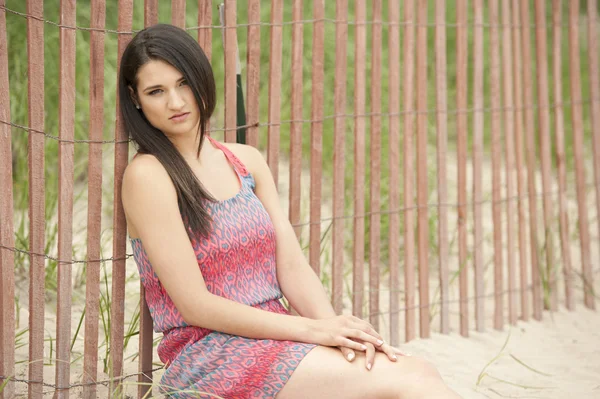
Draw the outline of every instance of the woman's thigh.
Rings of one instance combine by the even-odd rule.
[[[368,399],[376,399],[398,398],[403,386],[410,390],[411,386],[420,385],[424,379],[431,380],[436,380],[440,378],[436,370],[427,362],[419,358],[399,356],[397,361],[393,362],[381,353],[377,353],[371,371],[367,370],[365,366],[365,357],[359,352],[353,362],[348,362],[337,348],[318,346],[306,355],[278,395],[277,399],[323,398]]]

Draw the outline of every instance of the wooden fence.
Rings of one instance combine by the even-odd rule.
[[[493,298],[493,328],[500,329],[521,319],[542,319],[544,309],[574,308],[580,299],[577,284],[581,285],[584,306],[595,309],[594,276],[600,269],[600,88],[598,60],[598,12],[595,1],[588,1],[586,13],[581,11],[579,1],[455,0],[451,9],[444,1],[357,1],[335,0],[335,15],[327,15],[325,1],[224,1],[224,27],[216,24],[217,4],[206,0],[194,2],[194,26],[189,26],[191,1],[171,0],[171,23],[189,29],[216,65],[224,62],[223,104],[210,129],[215,137],[236,141],[236,65],[238,41],[245,52],[246,142],[264,149],[276,182],[282,181],[280,165],[289,164],[289,217],[300,239],[306,235],[308,260],[327,285],[336,312],[350,311],[371,321],[395,345],[418,336],[428,338],[433,330],[448,334],[452,328],[464,336],[486,329],[486,298]],[[151,383],[153,342],[152,321],[142,300],[139,327],[139,373],[124,375],[126,259],[126,226],[120,198],[121,177],[129,158],[129,141],[117,112],[113,139],[105,140],[105,38],[117,35],[119,56],[133,34],[134,0],[118,0],[118,29],[107,29],[106,0],[91,0],[88,28],[76,25],[76,1],[61,0],[59,22],[45,18],[43,0],[27,0],[27,12],[16,11],[0,0],[0,398],[26,392],[33,399],[53,391],[61,399],[80,388],[87,399],[99,395],[98,385],[107,386],[111,396],[128,377]],[[12,121],[7,28],[11,20],[26,18],[27,38],[21,38],[27,57],[27,124]],[[12,136],[28,136],[28,242],[15,242],[15,222]],[[59,132],[45,130],[45,28],[60,31]],[[76,145],[88,147],[87,184],[87,245],[85,259],[73,257],[73,219]],[[76,32],[89,33],[89,138],[75,140],[76,80]],[[26,254],[28,277],[28,359],[21,375],[16,364],[15,256]],[[58,141],[58,242],[56,256],[46,246],[45,143]],[[72,376],[72,271],[86,265],[83,372]],[[103,157],[109,147],[114,156],[112,258],[101,257],[101,241]],[[101,269],[111,263],[109,373],[103,377],[98,369]],[[48,357],[45,269],[48,261],[57,262],[55,348],[53,381],[44,378],[44,359]],[[144,26],[159,22],[159,0],[144,0]],[[291,62],[283,56],[285,29],[291,28]],[[486,289],[487,255],[492,259],[493,291]],[[219,33],[223,33],[223,55],[212,52]],[[268,29],[269,47],[260,46],[264,28]],[[289,137],[289,155],[282,152],[282,137]],[[312,29],[312,42],[304,44],[305,27]],[[568,80],[563,82],[563,60],[568,59]],[[332,141],[334,150],[332,160],[323,145]],[[453,55],[447,51],[450,34],[456,47]],[[140,384],[137,395],[144,396],[150,387]],[[335,39],[335,55],[325,52]],[[310,130],[310,138],[303,141],[303,127]],[[281,89],[290,85],[289,102]],[[289,107],[289,120],[282,117],[282,109]],[[562,52],[562,40],[568,41],[568,53]],[[325,72],[334,69],[332,85]],[[582,86],[583,76],[589,77],[589,87]],[[581,59],[583,37],[587,58]],[[268,87],[268,96],[261,96],[261,87]],[[335,38],[325,34],[333,26]],[[242,8],[247,21],[237,17]],[[302,184],[305,170],[310,183]],[[333,115],[324,113],[332,103]],[[291,21],[283,16],[291,9]],[[262,59],[269,59],[266,72]]]

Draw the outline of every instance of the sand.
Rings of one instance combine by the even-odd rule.
[[[562,309],[555,313],[545,312],[542,321],[519,321],[516,326],[508,327],[503,331],[489,330],[483,333],[471,332],[468,340],[456,334],[445,335],[435,334],[429,339],[419,339],[406,344],[401,347],[412,355],[421,356],[435,363],[447,384],[465,398],[579,398],[600,398],[600,313],[580,307],[572,313]]]
[[[556,313],[544,312],[542,321],[519,321],[516,326],[507,327],[502,331],[489,329],[484,332],[470,331],[469,339],[454,333],[447,335],[433,333],[431,338],[414,340],[400,346],[405,352],[428,359],[435,364],[448,385],[466,399],[491,398],[544,398],[561,399],[571,397],[581,399],[600,398],[600,313],[579,306],[576,311],[570,312],[562,308]],[[76,361],[72,369],[72,382],[78,381],[81,370]],[[16,383],[18,397],[26,397],[26,384]],[[126,394],[135,395],[136,388],[133,378],[125,388]],[[53,367],[45,367],[46,382],[53,382]],[[136,372],[136,363],[125,361],[126,372]],[[71,397],[78,398],[81,393],[80,387],[71,391]],[[106,387],[98,386],[99,396],[106,397]],[[161,374],[159,370],[154,375],[157,384]],[[45,389],[46,397],[52,394],[52,389]],[[23,365],[17,368],[25,371]],[[134,347],[138,342],[131,342]]]

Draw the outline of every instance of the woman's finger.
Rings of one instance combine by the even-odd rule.
[[[351,349],[346,347],[339,347],[339,348],[347,361],[351,362],[356,358],[354,350]]]
[[[372,368],[374,363],[375,353],[375,348],[372,344],[368,343],[366,345],[367,347],[365,359],[366,361],[366,367],[369,372]]]
[[[397,355],[393,347],[389,346],[391,345],[384,344],[379,348],[377,349],[379,350],[387,355],[388,359],[391,361],[397,361]]]
[[[389,350],[389,353],[401,356],[411,356],[411,354],[407,352],[405,352],[397,348],[390,345],[385,344],[380,348],[378,349],[387,354]],[[387,351],[386,350],[382,350],[385,348],[384,347],[386,347]]]
[[[361,341],[366,343],[370,343],[376,347],[380,347],[384,343],[381,339],[367,333],[359,329],[349,329],[344,331],[344,335],[358,341]]]
[[[368,334],[373,336],[378,340],[382,342],[383,342],[383,339],[381,335],[377,332],[371,324],[354,316],[353,315],[353,320],[354,320],[356,324],[356,328],[363,331]]]
[[[351,339],[343,337],[339,337],[337,340],[337,346],[344,347],[351,349],[355,351],[361,351],[363,352],[367,350],[367,348],[365,344],[354,341]]]
[[[407,352],[401,350],[395,347],[392,347],[394,352],[399,355],[404,356],[411,356],[411,354]]]

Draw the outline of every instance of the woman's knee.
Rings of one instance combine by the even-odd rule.
[[[399,357],[397,362],[392,362],[383,357],[378,358],[376,364],[371,373],[370,383],[368,385],[369,393],[369,397],[380,399],[387,399],[418,398],[430,396],[430,391],[439,390],[444,384],[441,376],[434,364],[422,358],[413,356]]]
[[[410,357],[406,359],[411,363],[408,366],[414,376],[416,379],[431,380],[441,379],[441,376],[434,364],[422,358],[416,357]]]
[[[446,389],[441,375],[437,368],[430,362],[422,358],[416,357],[405,358],[403,370],[404,375],[396,379],[397,384],[394,384],[395,398],[429,397],[433,393],[445,393]]]
[[[443,382],[440,374],[436,367],[430,362],[424,359],[416,357],[410,357],[408,358],[402,358],[402,362],[399,362],[398,367],[393,372],[394,376],[388,376],[387,383],[381,396],[383,398],[400,398],[420,396],[420,394],[426,394],[431,389],[437,389]]]

